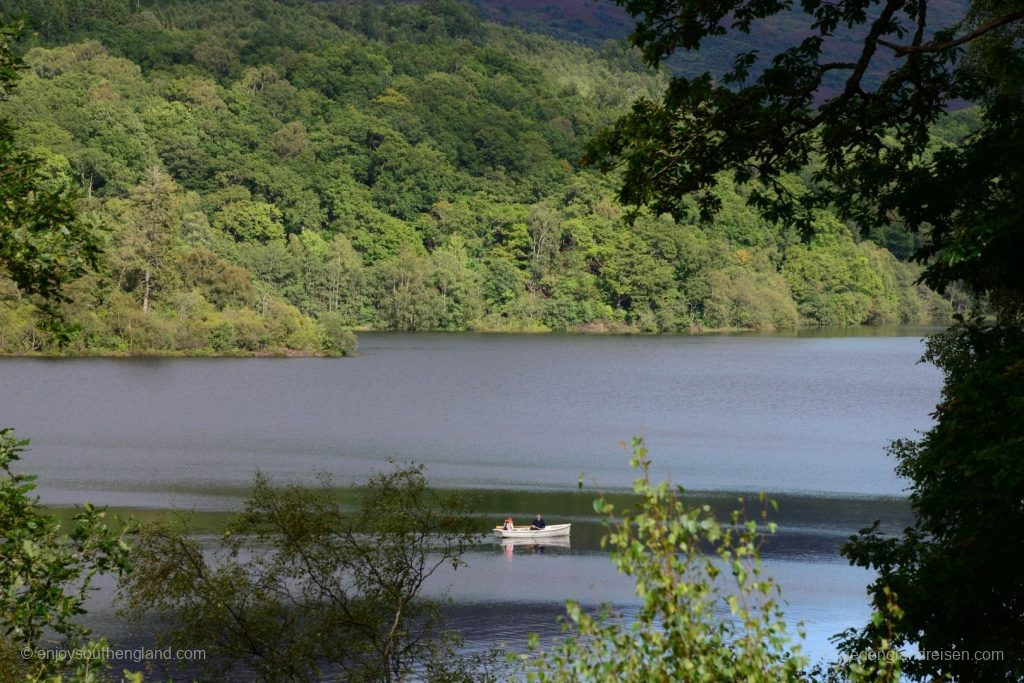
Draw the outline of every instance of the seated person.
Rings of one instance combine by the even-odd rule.
[[[541,515],[538,513],[535,518],[530,528],[534,530],[544,529],[546,525]]]
[[[513,519],[509,515],[504,521],[502,528],[504,530],[514,530],[514,523]]]

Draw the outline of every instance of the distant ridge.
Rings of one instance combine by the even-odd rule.
[[[485,19],[597,48],[609,41],[622,41],[627,39],[634,26],[633,18],[611,0],[469,0]],[[803,19],[795,16],[774,18],[761,23],[752,36],[739,38],[729,37],[708,41],[699,53],[679,54],[668,61],[667,66],[676,73],[696,74],[706,70],[716,74],[724,73],[731,65],[736,52],[747,49],[752,41],[766,59],[792,44],[794,32],[807,24]],[[968,0],[931,0],[928,4],[929,24],[934,27],[948,27],[961,17],[969,5]],[[834,59],[849,59],[860,52],[859,33],[839,33],[833,41],[829,53]],[[876,78],[896,66],[896,59],[890,54],[880,52],[876,56],[868,75]]]
[[[503,24],[517,26],[529,31],[547,34],[561,39],[596,47],[608,40],[620,41],[626,38],[633,29],[633,20],[622,8],[608,0],[470,0],[481,12],[483,18]]]

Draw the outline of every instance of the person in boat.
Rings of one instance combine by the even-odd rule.
[[[505,519],[503,524],[502,529],[509,531],[514,530],[515,527],[513,519],[510,516]]]
[[[535,518],[531,525],[531,529],[536,530],[543,529],[546,527],[546,523],[540,514],[538,513]]]

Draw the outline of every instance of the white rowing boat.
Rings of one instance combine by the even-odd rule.
[[[551,524],[542,529],[533,529],[528,526],[517,526],[511,530],[504,529],[503,527],[495,527],[493,530],[495,536],[500,539],[536,539],[569,536],[571,524],[567,523],[563,524]]]

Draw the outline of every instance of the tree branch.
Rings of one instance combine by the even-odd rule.
[[[991,21],[958,38],[939,43],[930,43],[922,45],[898,45],[881,39],[877,40],[878,44],[893,50],[898,58],[909,54],[939,52],[947,50],[975,39],[1003,25],[1024,19],[1024,9]]]
[[[927,0],[919,0],[917,9],[918,13],[918,26],[913,41],[913,46],[919,46],[921,45],[926,27],[926,18]]]
[[[852,62],[831,62],[829,63],[824,63],[819,66],[819,72],[823,75],[827,72],[833,70],[852,70],[857,68],[857,64]]]
[[[862,93],[860,84],[885,30],[893,15],[902,4],[897,0],[889,0],[879,16],[872,24],[868,34],[865,38],[862,51],[848,80],[842,93],[826,103],[819,110],[816,116],[812,117],[805,126],[805,130],[810,130],[814,128],[827,118],[832,112],[838,109],[855,96]]]

